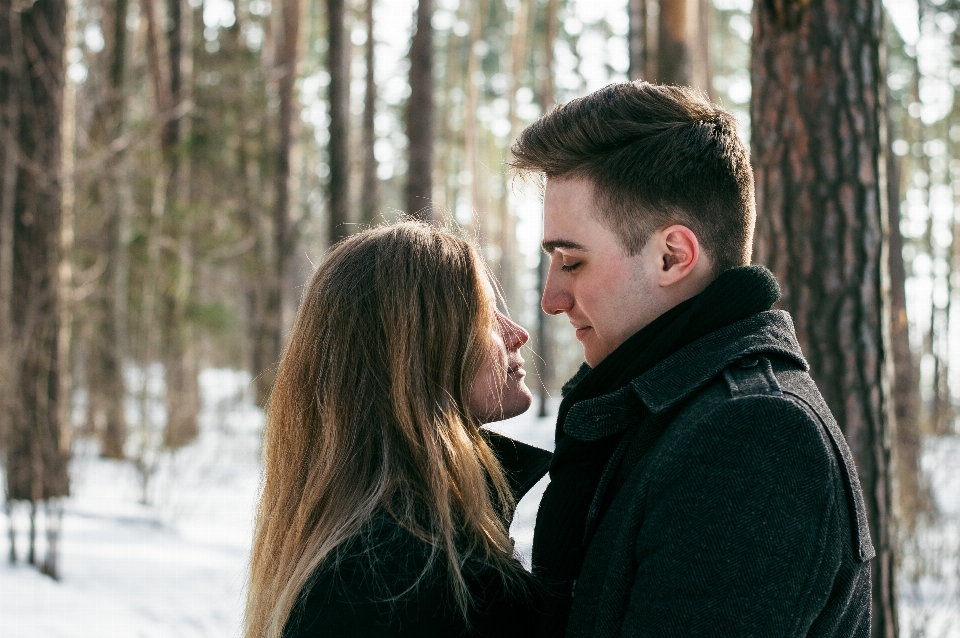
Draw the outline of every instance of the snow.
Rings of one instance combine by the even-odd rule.
[[[60,552],[61,580],[57,583],[26,564],[28,513],[25,505],[14,506],[13,514],[17,535],[18,563],[0,562],[0,636],[14,638],[151,638],[234,637],[240,634],[246,572],[259,479],[260,435],[264,415],[252,404],[249,374],[227,370],[205,370],[200,378],[204,402],[199,441],[173,455],[161,455],[148,485],[149,505],[141,504],[140,475],[131,463],[100,459],[95,446],[78,443],[71,467],[72,495],[65,500]],[[497,430],[541,447],[552,448],[553,420],[534,418],[531,413],[496,425]],[[529,558],[537,506],[546,481],[542,482],[520,503],[514,533],[519,551]],[[38,516],[38,557],[45,556],[43,512]],[[156,406],[150,406],[151,422],[157,417]],[[136,417],[135,405],[127,413]],[[6,550],[6,533],[0,544]]]
[[[141,504],[141,477],[130,463],[100,459],[92,445],[78,443],[71,469],[73,495],[65,499],[60,558],[61,581],[56,582],[25,565],[27,512],[22,504],[12,511],[17,530],[18,563],[0,562],[0,636],[15,638],[79,638],[230,637],[240,635],[247,562],[259,479],[260,435],[264,416],[252,403],[249,374],[227,370],[207,370],[200,376],[204,402],[199,441],[173,455],[161,455],[148,485],[149,505]],[[920,528],[915,539],[908,542],[900,580],[900,622],[903,636],[960,637],[960,436],[928,440],[922,465],[931,480],[941,517]],[[556,400],[547,418],[536,418],[535,409],[514,419],[492,425],[493,429],[541,448],[552,449]],[[512,532],[518,551],[528,566],[537,507],[546,484],[545,478],[519,504]],[[42,534],[38,534],[40,558],[46,552]]]

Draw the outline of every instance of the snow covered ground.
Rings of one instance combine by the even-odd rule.
[[[0,635],[4,638],[214,638],[239,636],[245,576],[259,476],[261,413],[249,399],[249,375],[225,370],[207,370],[200,376],[204,400],[200,440],[174,455],[159,456],[155,473],[148,484],[149,505],[141,504],[141,476],[130,463],[100,459],[93,446],[78,444],[71,469],[73,495],[65,500],[60,557],[61,581],[56,583],[25,564],[28,514],[25,505],[14,508],[19,563],[12,565],[0,559]],[[552,448],[553,424],[549,417],[541,422],[530,414],[498,425],[498,430],[537,445]],[[529,557],[533,526],[544,481],[520,504],[515,532],[518,549]],[[39,534],[38,554],[44,556],[46,544]],[[7,551],[4,532],[0,547]],[[8,517],[0,516],[5,531]]]
[[[27,513],[23,506],[14,510],[19,561],[15,566],[0,560],[0,636],[7,638],[154,638],[231,637],[239,635],[245,575],[259,475],[261,413],[251,404],[247,374],[223,370],[206,370],[201,376],[204,404],[201,439],[177,454],[160,456],[146,490],[150,505],[142,505],[141,475],[130,464],[100,459],[92,446],[78,445],[71,470],[73,495],[65,501],[60,558],[61,580],[57,583],[25,566]],[[904,636],[960,637],[960,437],[941,439],[926,450],[923,467],[931,473],[942,516],[938,523],[923,531],[901,581],[901,624]],[[495,425],[495,430],[550,450],[553,438],[553,416],[539,420],[533,412]],[[536,513],[545,479],[520,502],[512,532],[518,549],[528,562]],[[42,557],[46,548],[41,537],[38,549]]]

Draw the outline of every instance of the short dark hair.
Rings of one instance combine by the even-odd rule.
[[[630,255],[640,251],[654,232],[676,222],[690,227],[715,263],[717,273],[732,267],[749,263],[755,218],[754,181],[748,153],[736,131],[736,120],[731,114],[709,101],[701,92],[691,88],[632,82],[614,84],[555,108],[524,130],[512,148],[513,158],[509,165],[523,173],[543,173],[547,179],[585,178],[591,182],[602,219],[618,235]]]

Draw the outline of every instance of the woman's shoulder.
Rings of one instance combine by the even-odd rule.
[[[443,601],[443,591],[429,575],[430,547],[398,525],[376,519],[366,526],[363,531],[339,547],[313,574],[293,610],[284,632],[284,638],[304,638],[322,635],[341,636],[431,636],[456,635],[460,633],[455,623],[456,616],[449,612]]]
[[[512,635],[513,627],[524,627],[527,614],[527,602],[520,588],[507,592],[491,569],[472,561],[465,574],[477,604],[473,631],[468,630],[452,596],[446,573],[445,556],[437,554],[432,546],[405,529],[388,516],[376,516],[361,532],[344,544],[316,570],[293,610],[284,633],[284,638],[303,638],[321,635],[412,637],[484,636],[497,634],[498,638]]]

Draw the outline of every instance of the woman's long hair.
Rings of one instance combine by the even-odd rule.
[[[264,445],[265,465],[253,545],[245,621],[246,638],[279,638],[286,622],[314,570],[342,543],[360,533],[375,512],[386,511],[399,525],[431,546],[431,563],[444,567],[457,603],[465,618],[472,600],[462,572],[468,556],[495,568],[509,584],[517,568],[505,523],[514,505],[502,468],[478,430],[480,424],[468,407],[471,387],[486,356],[495,319],[484,281],[486,272],[475,250],[465,241],[445,231],[417,222],[407,221],[358,233],[337,245],[311,278],[278,371],[269,403]]]

